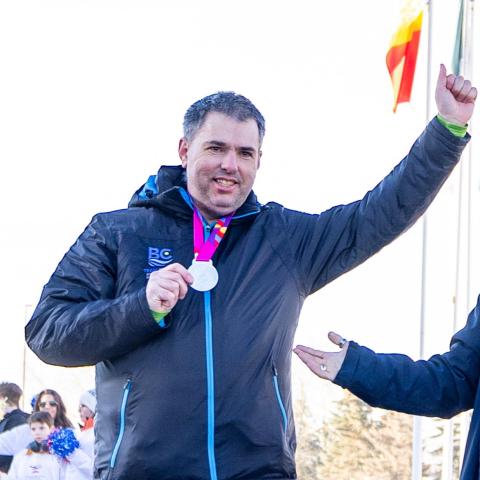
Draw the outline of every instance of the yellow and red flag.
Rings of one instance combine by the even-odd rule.
[[[393,86],[394,94],[394,104],[393,111],[395,112],[399,103],[410,101],[421,31],[424,0],[404,0],[401,12],[401,23],[392,38],[389,49],[386,56],[386,62]]]

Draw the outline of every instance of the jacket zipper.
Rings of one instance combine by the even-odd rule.
[[[286,435],[287,434],[288,424],[288,420],[285,408],[282,399],[279,386],[278,377],[278,373],[276,368],[275,365],[272,365],[273,375],[273,382],[277,400],[283,420],[284,430],[284,434]]]
[[[215,440],[214,436],[215,422],[214,384],[213,340],[212,328],[211,299],[210,290],[204,293],[205,332],[206,358],[207,382],[207,446],[210,477],[211,480],[217,480],[217,474],[215,456]],[[209,225],[204,225],[204,236],[207,240],[211,229]]]
[[[115,465],[119,449],[124,435],[125,427],[125,416],[128,397],[131,389],[131,379],[128,379],[123,388],[123,394],[121,407],[120,412],[120,427],[116,442],[113,451],[110,462],[110,468],[113,469]]]

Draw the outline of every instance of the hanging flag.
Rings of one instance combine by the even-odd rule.
[[[393,111],[395,112],[399,103],[410,101],[411,92],[413,83],[422,24],[423,4],[423,0],[404,0],[401,12],[401,23],[391,40],[389,49],[386,56],[386,62],[393,86],[394,94],[394,102]]]
[[[464,1],[460,0],[460,4],[456,35],[452,60],[452,70],[455,75],[459,75],[463,71],[464,49],[464,34],[463,30],[464,16]]]

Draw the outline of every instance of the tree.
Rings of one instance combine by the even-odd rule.
[[[412,431],[411,417],[394,412],[385,412],[371,407],[348,392],[344,397],[336,403],[335,411],[329,419],[323,425],[321,436],[321,447],[319,451],[319,465],[316,478],[322,479],[349,480],[364,480],[368,479],[383,480],[408,480],[410,476]]]
[[[296,456],[297,474],[299,479],[312,480],[321,480],[320,471],[321,467],[322,437],[322,432],[318,425],[318,423],[314,417],[306,399],[304,392],[302,388],[300,397],[296,399],[294,407],[295,411],[297,438],[297,452]]]

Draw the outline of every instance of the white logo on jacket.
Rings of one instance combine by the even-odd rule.
[[[173,261],[173,253],[171,248],[167,248],[147,247],[147,258],[148,264],[150,268],[145,268],[144,270],[147,280],[152,272],[164,267],[169,264]]]

